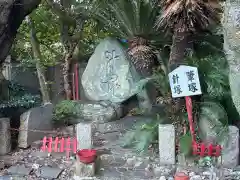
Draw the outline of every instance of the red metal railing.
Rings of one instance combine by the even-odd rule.
[[[210,144],[211,145],[206,145],[203,143],[197,143],[196,138],[193,118],[192,111],[192,101],[191,97],[185,97],[186,105],[188,116],[189,123],[191,135],[192,137],[192,141],[193,155],[200,155],[201,157],[208,156],[212,156],[217,157],[221,155],[221,153],[222,147],[220,145],[216,145]]]
[[[46,136],[45,136],[42,141],[42,145],[41,150],[44,151],[48,151],[50,154],[52,151],[57,152],[62,152],[60,153],[66,152],[66,157],[69,158],[70,154],[70,152],[76,153],[77,151],[77,139],[75,138],[69,138],[71,137],[65,138],[60,138],[56,137],[54,141],[52,137],[47,138]],[[54,147],[53,145],[54,143]]]
[[[74,66],[74,72],[72,78],[72,88],[73,100],[80,100],[79,95],[79,68],[78,68],[79,66],[77,62]]]

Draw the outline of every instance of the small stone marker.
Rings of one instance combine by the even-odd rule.
[[[78,123],[76,126],[76,133],[78,145],[77,148],[78,150],[83,149],[91,149],[92,147],[92,123]]]
[[[174,70],[170,73],[169,74],[169,78],[172,95],[173,98],[188,96],[192,96],[202,94],[199,80],[198,71],[196,67],[194,67],[182,65]]]
[[[160,123],[159,128],[159,156],[160,164],[163,165],[171,165],[175,164],[175,129],[173,125],[171,124],[167,124],[161,125]]]
[[[11,150],[11,141],[10,124],[10,119],[8,118],[0,118],[0,145],[1,143],[0,150],[0,155],[4,155],[10,152]]]
[[[229,135],[228,144],[225,146],[223,146],[222,155],[222,163],[223,167],[233,168],[237,166],[238,165],[239,153],[239,129],[237,127],[233,126],[229,126]]]

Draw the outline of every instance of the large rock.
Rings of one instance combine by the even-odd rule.
[[[240,114],[240,93],[239,89],[240,85],[240,17],[240,1],[236,0],[226,0],[224,7],[224,19],[223,23],[224,31],[224,48],[228,63],[230,72],[229,73],[229,81],[231,90],[231,94],[233,102],[239,114]]]
[[[110,38],[106,38],[97,46],[94,53],[89,60],[86,68],[82,76],[82,82],[83,88],[88,99],[95,101],[105,100],[110,101],[114,103],[120,103],[126,100],[133,95],[138,93],[142,85],[143,84],[139,83],[140,77],[137,73],[135,69],[130,64],[124,48],[115,40]]]
[[[200,132],[199,130],[199,135],[202,141],[206,144],[211,144],[209,143],[216,144],[225,144],[227,140],[225,137],[227,137],[228,127],[228,119],[227,114],[225,110],[220,104],[211,102],[202,102],[204,103],[200,103],[201,113],[197,116],[199,116],[199,126]]]
[[[40,107],[33,108],[21,115],[20,120],[20,130],[18,140],[19,145],[17,145],[21,148],[26,148],[31,145],[32,142],[42,139],[46,134],[47,133],[41,132],[35,132],[31,130],[39,130],[43,131],[52,130],[52,119],[53,109],[53,105],[49,103],[44,105]]]

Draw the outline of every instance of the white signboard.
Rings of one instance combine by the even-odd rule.
[[[198,71],[196,67],[194,67],[182,65],[170,73],[169,74],[169,78],[172,95],[173,98],[189,96],[198,95],[202,94],[199,80]]]

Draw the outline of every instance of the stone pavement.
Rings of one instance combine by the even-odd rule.
[[[143,156],[138,155],[131,149],[124,149],[120,147],[120,138],[126,129],[126,126],[130,126],[135,123],[126,120],[127,125],[122,124],[118,122],[111,123],[99,126],[94,138],[95,143],[95,147],[99,152],[101,162],[99,171],[93,179],[100,180],[135,180],[146,180],[150,179],[155,180],[173,180],[173,174],[181,167],[173,166],[163,167],[158,164],[159,161],[158,154],[151,151],[147,154]],[[67,161],[65,153],[54,153],[40,152],[41,141],[37,141],[32,144],[31,148],[17,151],[7,156],[0,157],[0,161],[5,162],[0,164],[0,169],[2,169],[0,173],[0,180],[8,180],[12,179],[23,180],[48,180],[52,179],[67,180],[74,180],[74,167],[75,157],[71,156]],[[208,169],[202,169],[194,167],[192,168],[184,168],[192,178],[189,180],[211,179],[211,176],[217,175],[217,172],[212,172]],[[240,167],[233,169],[223,169],[224,176],[223,180],[232,179],[230,180],[240,179]]]

